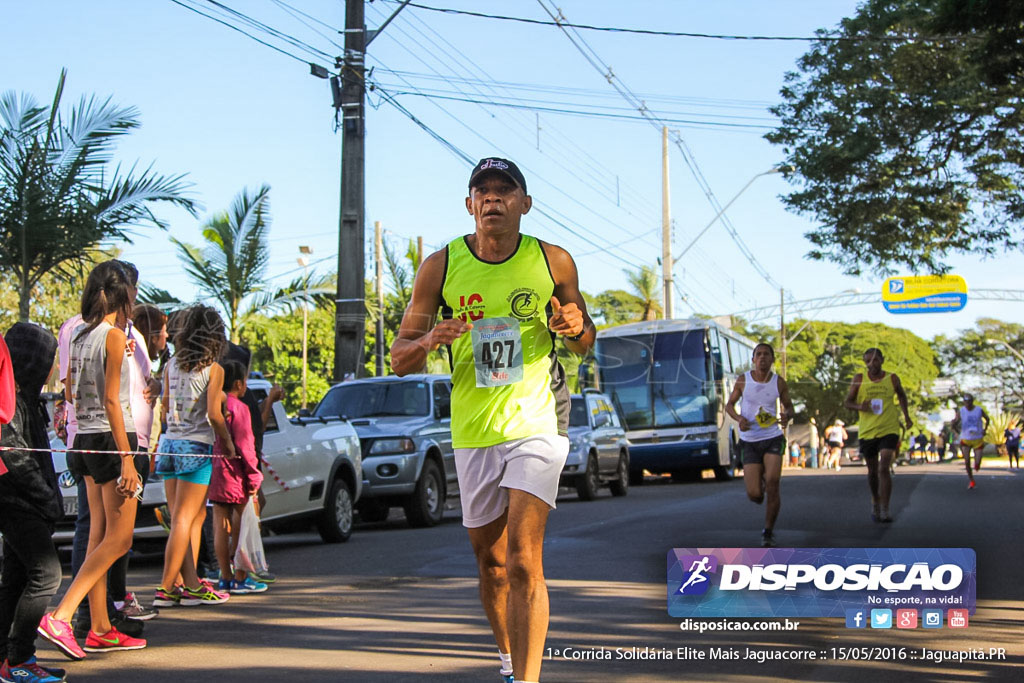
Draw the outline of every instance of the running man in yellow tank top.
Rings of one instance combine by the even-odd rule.
[[[912,424],[909,414],[906,394],[897,374],[882,371],[884,357],[880,349],[870,348],[865,351],[863,358],[868,372],[855,374],[844,407],[860,412],[858,428],[860,453],[867,467],[868,481],[872,496],[872,519],[876,522],[886,523],[893,522],[889,508],[892,487],[891,466],[900,442],[900,434],[903,429],[909,429]],[[905,419],[905,426],[900,424],[896,400]]]
[[[525,683],[539,681],[549,616],[548,597],[543,573],[542,550],[547,517],[556,500],[559,476],[568,453],[568,394],[564,373],[554,353],[557,335],[573,353],[586,354],[595,340],[595,330],[579,290],[576,266],[566,250],[520,233],[520,221],[533,205],[517,165],[505,159],[490,158],[479,161],[471,173],[466,208],[475,221],[475,232],[456,239],[424,260],[415,280],[412,298],[391,351],[393,371],[399,376],[422,370],[429,353],[446,345],[452,367],[452,431],[463,516],[478,566],[481,600],[499,649],[503,680]]]

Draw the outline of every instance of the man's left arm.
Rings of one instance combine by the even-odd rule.
[[[546,257],[554,280],[554,296],[551,302],[552,314],[548,322],[549,329],[562,337],[568,349],[579,355],[585,355],[593,345],[596,335],[596,329],[587,311],[585,302],[579,289],[577,268],[572,258],[564,248],[541,242]]]
[[[789,421],[794,417],[795,411],[790,394],[788,384],[782,377],[778,377],[779,400],[783,407],[783,411],[779,418],[780,425],[784,428]]]

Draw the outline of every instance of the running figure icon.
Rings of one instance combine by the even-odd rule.
[[[699,561],[694,561],[691,565],[689,569],[690,574],[686,581],[681,585],[678,592],[683,593],[690,586],[705,582],[709,579],[703,573],[710,571],[711,567],[709,566],[710,558],[704,555]]]

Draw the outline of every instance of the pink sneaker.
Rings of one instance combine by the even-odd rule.
[[[61,651],[64,655],[73,660],[82,660],[87,656],[85,651],[79,646],[74,636],[70,623],[54,618],[52,613],[46,613],[37,628],[37,632]]]
[[[99,652],[125,650],[134,650],[146,648],[147,642],[145,639],[134,638],[122,633],[115,628],[112,627],[108,633],[101,635],[90,630],[86,639],[84,649],[90,652]]]

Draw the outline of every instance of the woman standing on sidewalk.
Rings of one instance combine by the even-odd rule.
[[[72,453],[69,459],[69,469],[84,475],[92,520],[85,560],[56,610],[43,616],[37,631],[73,660],[87,656],[75,639],[69,621],[80,603],[88,595],[92,623],[84,647],[91,651],[145,648],[146,641],[125,635],[111,625],[107,608],[107,570],[131,548],[141,482],[134,460],[137,443],[130,407],[130,375],[125,328],[131,313],[134,288],[125,267],[115,260],[96,265],[89,275],[82,296],[82,324],[75,329],[71,345],[69,379],[65,387],[66,399],[74,405],[78,426],[74,448],[104,452],[99,454]]]
[[[213,469],[212,456],[215,438],[220,437],[225,443],[225,454],[234,457],[234,450],[224,417],[223,369],[218,362],[226,343],[223,320],[213,307],[197,305],[184,312],[174,338],[175,354],[168,364],[164,376],[163,411],[167,426],[162,444],[163,451],[174,455],[161,456],[156,470],[164,477],[166,495],[171,516],[171,528],[166,547],[162,581],[155,594],[153,606],[164,607],[179,605],[218,604],[228,600],[229,595],[215,591],[198,577],[191,547],[192,538],[198,538],[205,516],[205,503]],[[175,580],[180,574],[184,583],[180,593],[175,589]]]

